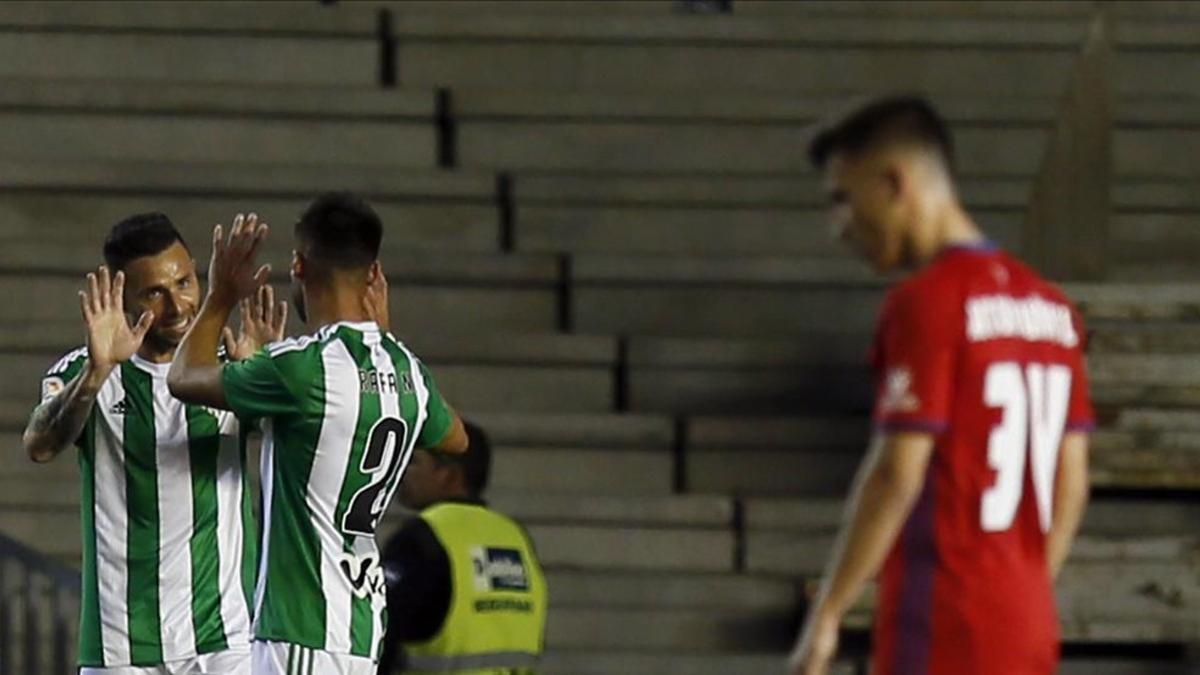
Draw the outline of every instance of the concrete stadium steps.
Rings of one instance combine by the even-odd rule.
[[[352,165],[378,165],[409,168],[434,168],[437,158],[433,93],[348,87],[304,88],[273,85],[245,85],[121,84],[116,82],[70,83],[35,81],[10,81],[0,84],[0,154],[12,159],[97,160],[107,159],[218,162],[321,164],[336,161]]]
[[[565,650],[551,649],[543,658],[538,671],[551,675],[611,675],[615,673],[635,675],[727,675],[734,673],[741,675],[777,675],[782,672],[787,660],[787,651],[777,650],[773,653],[698,653],[694,651],[669,651],[650,653],[639,651],[613,649],[595,650]],[[850,665],[841,665],[832,671],[830,675],[851,675],[856,672]]]
[[[787,659],[787,652],[768,654],[698,654],[693,652],[648,654],[643,652],[555,650],[545,654],[539,671],[552,675],[610,675],[614,673],[633,675],[665,674],[670,675],[759,675],[776,675],[784,670]],[[1171,659],[1105,659],[1067,656],[1060,665],[1059,675],[1190,675],[1194,672],[1191,666]],[[861,672],[865,662],[861,657],[857,660],[845,655],[830,671],[831,675],[854,675]]]
[[[699,22],[689,17],[594,16],[583,22],[571,16],[433,15],[403,17],[397,24],[399,78],[415,85],[488,86],[495,81],[483,76],[491,68],[510,73],[509,86],[562,90],[590,89],[799,91],[821,89],[836,91],[853,82],[856,88],[883,90],[923,90],[1045,95],[1060,91],[1083,34],[1084,22],[1076,20],[996,21],[902,19],[874,22],[840,18],[808,18],[792,21],[731,17]]]
[[[776,616],[764,615],[760,612],[736,612],[641,610],[569,609],[555,610],[553,620],[547,622],[546,645],[547,650],[578,648],[591,649],[601,648],[655,651],[686,650],[702,650],[716,653],[746,650],[773,652],[786,649],[794,638],[789,622]]]
[[[653,413],[681,413],[714,415],[787,413],[803,410],[808,414],[835,413],[868,409],[872,386],[869,368],[865,365],[866,339],[860,335],[799,337],[795,343],[761,343],[735,341],[634,338],[628,341],[627,404],[632,411]]]
[[[1064,290],[1089,320],[1134,320],[1138,321],[1159,320],[1187,321],[1200,319],[1200,287],[1192,283],[1134,283],[1070,283],[1064,285]]]
[[[452,249],[467,252],[496,251],[499,239],[499,219],[494,180],[488,175],[340,167],[332,163],[318,166],[274,165],[261,168],[244,163],[150,162],[106,161],[86,162],[27,161],[8,159],[0,161],[0,211],[6,225],[0,236],[5,245],[7,266],[23,260],[9,250],[27,245],[31,255],[39,245],[57,246],[57,252],[100,259],[100,244],[111,225],[133,213],[155,210],[166,212],[202,258],[206,254],[213,224],[230,222],[236,211],[255,211],[275,227],[270,248],[285,250],[291,245],[291,225],[317,193],[350,186],[367,196],[385,224],[384,250],[388,254],[416,249]],[[45,255],[53,265],[59,256]]]
[[[218,82],[370,85],[378,82],[380,72],[374,13],[297,2],[283,3],[268,9],[241,2],[219,9],[198,2],[180,3],[97,4],[81,2],[42,6],[21,2],[5,6],[0,15],[0,76],[55,79],[85,78],[137,80],[159,82]]]
[[[567,253],[748,256],[849,257],[849,250],[832,236],[825,211],[827,200],[816,176],[810,173],[787,176],[702,176],[546,174],[516,172],[512,178],[516,249],[522,251],[562,251]],[[1020,249],[1020,224],[1028,197],[1028,180],[968,180],[963,187],[964,197],[993,237],[1008,249]]]
[[[499,257],[474,254],[442,255],[397,251],[382,259],[391,287],[391,316],[396,317],[394,332],[401,336],[424,327],[433,327],[442,332],[476,332],[481,324],[490,330],[511,333],[546,333],[555,331],[559,325],[559,261],[550,256]],[[66,330],[65,335],[81,335],[77,293],[87,270],[99,262],[91,250],[21,265],[53,264],[71,268],[71,274],[60,269],[35,275],[9,270],[3,282],[7,291],[26,300],[0,308],[0,323],[9,334],[22,335],[23,326],[29,332]],[[279,298],[288,298],[286,277],[288,249],[277,244],[263,257],[276,270],[274,280]],[[293,316],[290,334],[307,332]],[[401,326],[404,317],[421,317],[420,322]]]
[[[531,93],[522,91],[466,88],[452,92],[460,162],[465,167],[548,172],[575,171],[599,172],[616,171],[735,174],[808,173],[811,169],[805,149],[815,123],[831,111],[845,106],[846,98],[819,94],[787,98],[707,96],[616,96],[593,93]],[[955,131],[964,175],[1032,176],[1036,171],[1056,109],[1054,99],[992,99],[982,96],[971,99],[948,98],[944,107]]]
[[[599,525],[557,525],[541,524],[527,527],[538,550],[541,561],[549,568],[596,571],[713,573],[734,572],[735,536],[729,528],[688,528]],[[81,553],[80,528],[78,507],[61,507],[0,509],[0,530],[20,541],[29,543],[48,555],[77,566]],[[399,525],[399,518],[391,517],[382,521],[378,534],[380,541],[386,541]],[[54,538],[45,537],[45,532],[55,532]]]
[[[666,610],[694,610],[705,609],[716,612],[727,609],[750,610],[779,615],[794,612],[800,589],[795,581],[773,577],[762,577],[740,574],[612,573],[557,569],[549,569],[547,573],[548,583],[552,589],[551,604],[555,607],[628,609],[633,608],[656,608]]]
[[[588,493],[642,495],[671,493],[673,486],[674,459],[669,452],[657,451],[584,448],[555,448],[501,447],[493,450],[494,461],[490,483],[494,489],[508,491],[525,490],[538,493],[575,495]]]
[[[572,327],[579,332],[691,337],[744,337],[811,333],[822,317],[838,316],[835,328],[841,332],[869,330],[882,297],[880,282],[869,278],[865,270],[847,261],[814,262],[791,259],[692,259],[682,258],[579,256],[572,263]]]

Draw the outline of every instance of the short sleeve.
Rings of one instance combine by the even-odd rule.
[[[1073,353],[1071,361],[1072,372],[1070,397],[1066,427],[1066,431],[1091,432],[1096,428],[1095,414],[1090,394],[1090,381],[1087,369],[1086,348],[1086,331],[1082,319],[1075,313],[1076,334],[1080,337],[1079,344]]]
[[[428,448],[436,446],[446,436],[453,422],[453,414],[439,391],[435,381],[424,364],[420,364],[420,372],[429,395],[426,407],[427,417],[418,437],[416,446],[420,448]]]
[[[222,366],[222,384],[226,401],[230,409],[240,418],[246,420],[287,415],[298,411],[299,403],[288,386],[276,360],[265,349],[246,360],[227,363]]]
[[[82,372],[87,359],[87,348],[79,348],[63,356],[49,369],[42,379],[40,385],[39,405],[44,404],[49,401],[62,391],[76,377]]]
[[[888,297],[875,342],[876,391],[874,418],[875,426],[883,431],[926,431],[938,434],[948,426],[954,387],[960,336],[954,328],[961,325],[961,310],[955,310],[943,295],[928,293],[920,294],[909,287]]]

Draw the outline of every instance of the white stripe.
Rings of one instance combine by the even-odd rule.
[[[152,374],[151,384],[153,392],[153,423],[155,434],[157,501],[159,527],[158,572],[159,600],[159,623],[164,661],[172,661],[192,657],[196,652],[192,601],[193,595],[191,540],[193,533],[193,500],[186,406],[169,395],[165,375]]]
[[[103,657],[106,664],[122,665],[130,663],[129,622],[127,599],[127,560],[128,518],[126,498],[126,477],[124,465],[124,415],[113,414],[112,407],[126,398],[119,367],[115,374],[107,380],[98,395],[96,403],[102,421],[95,428],[94,521],[96,536],[96,569],[99,593],[99,613]]]
[[[307,488],[306,499],[312,526],[317,533],[321,548],[320,560],[321,582],[325,597],[326,632],[324,650],[342,653],[348,652],[351,647],[351,603],[352,593],[350,582],[337,566],[344,553],[344,536],[335,523],[335,514],[347,470],[359,413],[360,386],[357,366],[342,340],[337,339],[324,346],[321,353],[324,370],[325,386],[324,418]]]
[[[286,353],[303,350],[317,340],[317,336],[304,336],[296,338],[288,338],[278,342],[270,344],[266,347],[269,356],[274,357]]]
[[[220,610],[228,647],[246,646],[249,642],[249,610],[242,584],[243,547],[245,533],[243,527],[241,505],[243,497],[243,470],[235,423],[232,436],[222,435],[217,463],[216,491],[218,527],[218,543]],[[227,424],[222,424],[223,431]]]
[[[261,479],[261,538],[259,552],[259,565],[255,587],[252,632],[257,635],[266,590],[268,562],[269,558],[273,503],[274,463],[274,437],[272,421],[267,417],[261,422],[262,434],[260,466]]]
[[[47,375],[56,375],[66,370],[73,361],[82,356],[86,356],[87,352],[87,347],[80,347],[68,353],[61,358],[55,364],[47,373]]]

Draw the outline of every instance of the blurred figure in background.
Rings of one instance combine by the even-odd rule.
[[[490,445],[482,429],[467,422],[468,450],[463,456],[416,450],[398,491],[402,504],[420,513],[408,520],[384,548],[383,559],[388,586],[389,632],[380,662],[380,675],[394,672],[508,674],[533,672],[543,648],[548,596],[544,577],[532,543],[524,529],[513,520],[487,507],[482,498],[490,470]]]
[[[880,574],[872,658],[874,675],[1049,675],[1057,671],[1059,636],[1053,586],[1080,523],[1087,498],[1088,432],[1095,426],[1083,354],[1084,328],[1064,293],[988,241],[959,202],[953,182],[953,146],[947,125],[927,101],[914,97],[896,97],[869,103],[821,133],[809,148],[814,166],[825,171],[835,227],[881,273],[910,269],[913,274],[888,293],[878,326],[873,357],[876,374],[875,435],[851,496],[846,521],[821,590],[813,604],[790,664],[794,675],[825,674],[836,652],[840,622],[870,579]]]

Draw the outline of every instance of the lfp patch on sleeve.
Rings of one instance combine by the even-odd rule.
[[[45,403],[60,393],[65,388],[65,384],[61,377],[48,377],[42,380],[41,395],[41,402]]]

